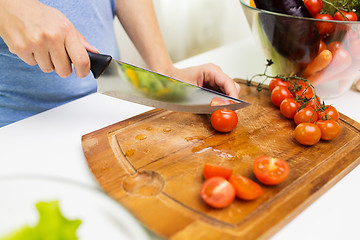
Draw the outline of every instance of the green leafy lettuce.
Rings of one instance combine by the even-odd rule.
[[[39,214],[39,218],[38,223],[34,226],[26,225],[2,237],[0,235],[0,240],[38,240],[77,240],[76,231],[81,224],[81,220],[69,220],[63,216],[60,210],[58,201],[52,201],[48,202],[38,202],[36,205]]]

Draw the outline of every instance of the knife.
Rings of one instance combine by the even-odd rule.
[[[228,96],[224,94],[178,80],[137,66],[113,59],[111,56],[107,55],[88,52],[91,64],[91,71],[97,81],[97,92],[117,98],[144,105],[173,111],[194,113],[201,114],[210,114],[218,109],[226,108],[232,110],[240,109],[250,105],[250,103],[234,98]],[[227,104],[219,106],[210,106],[211,101],[216,98],[220,98]]]

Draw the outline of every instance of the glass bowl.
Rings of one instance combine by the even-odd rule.
[[[80,219],[81,223],[77,231],[77,235],[79,239],[93,240],[104,239],[114,239],[131,240],[135,239],[144,240],[150,240],[151,238],[145,228],[137,221],[133,215],[102,191],[72,182],[61,179],[32,176],[16,176],[12,177],[0,177],[0,239],[6,239],[14,233],[18,232],[26,226],[34,227],[39,222],[39,213],[35,207],[36,203],[58,201],[62,215],[71,221]],[[46,220],[48,222],[59,221],[48,214]],[[53,228],[54,224],[47,224],[49,226]]]
[[[324,99],[337,97],[343,94],[350,89],[354,81],[360,79],[360,21],[346,21],[320,20],[312,18],[305,18],[276,13],[255,8],[249,6],[249,0],[239,0],[255,40],[261,47],[267,60],[270,59],[274,62],[270,69],[272,75],[298,76],[308,79],[314,86],[319,97]]]

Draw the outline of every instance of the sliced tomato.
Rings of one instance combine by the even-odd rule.
[[[223,208],[229,206],[234,200],[236,195],[235,194],[235,190],[232,184],[224,178],[220,177],[214,177],[207,179],[203,184],[200,193],[201,198],[210,206],[216,208]]]
[[[222,177],[226,179],[229,179],[233,172],[233,169],[228,167],[218,165],[207,163],[205,163],[203,173],[203,174],[206,180],[212,177]]]
[[[260,182],[267,185],[274,185],[278,184],[282,182],[288,177],[290,169],[289,166],[286,161],[282,160],[283,159],[274,158],[267,156],[261,156],[257,158],[256,158],[254,162],[253,170],[255,175]]]
[[[227,105],[234,104],[235,102],[231,100],[227,99],[224,99],[219,97],[215,97],[211,100],[210,105],[211,106],[216,106]]]
[[[232,175],[229,180],[230,183],[234,186],[236,194],[237,197],[243,200],[253,200],[259,197],[263,194],[263,190],[261,186],[255,182],[243,176],[237,175]]]

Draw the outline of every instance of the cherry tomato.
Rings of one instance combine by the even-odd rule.
[[[342,48],[343,44],[339,41],[334,41],[328,44],[328,50],[332,53],[334,53],[337,49]]]
[[[316,15],[320,13],[321,9],[322,9],[323,3],[321,0],[305,0],[303,1],[307,9],[311,15],[311,16],[315,17]]]
[[[319,127],[316,124],[312,123],[300,123],[295,129],[294,134],[295,138],[300,144],[305,145],[313,145],[320,141],[321,135],[321,131]]]
[[[209,205],[215,208],[223,208],[228,206],[233,202],[236,195],[235,194],[235,188],[225,179],[221,177],[214,177],[207,179],[203,184],[200,191],[200,195],[203,200]]]
[[[303,98],[308,95],[312,95],[313,94],[313,90],[309,83],[308,82],[304,82],[300,81],[302,82],[297,82],[293,83],[289,89],[293,96],[296,98],[298,97]]]
[[[238,117],[235,111],[230,110],[226,109],[218,109],[213,112],[211,116],[211,123],[214,129],[220,132],[229,132],[233,130],[236,126],[238,122]]]
[[[331,120],[338,121],[339,119],[339,113],[336,108],[330,105],[325,105],[324,109],[317,112],[318,118],[320,120]]]
[[[292,95],[287,87],[281,86],[276,86],[271,93],[271,100],[275,106],[280,107],[281,102],[286,98],[291,97],[292,97]]]
[[[267,156],[261,156],[257,158],[256,158],[254,162],[253,170],[255,175],[260,182],[266,185],[274,185],[278,184],[282,182],[288,177],[290,169],[288,163],[282,159],[274,158]]]
[[[289,119],[293,119],[300,105],[298,102],[296,102],[294,98],[290,97],[291,98],[286,98],[281,102],[280,107],[280,111],[282,114],[284,116]]]
[[[206,180],[212,177],[222,177],[226,179],[229,179],[233,172],[233,169],[228,167],[216,165],[215,164],[205,163],[203,171],[203,174]]]
[[[236,175],[232,175],[229,180],[230,183],[234,186],[236,194],[237,197],[243,200],[253,200],[259,197],[263,194],[263,190],[260,185],[249,179],[243,176]]]
[[[357,21],[357,17],[356,13],[351,11],[349,12],[341,11],[344,15],[346,17],[344,20],[344,18],[340,12],[338,10],[334,15],[334,20],[343,21]]]
[[[318,21],[320,22],[316,22],[317,27],[320,35],[325,35],[333,33],[334,27],[333,23],[326,21]],[[334,20],[332,16],[328,14],[319,14],[315,16],[315,19],[324,20]]]
[[[310,107],[305,107],[297,112],[294,117],[294,121],[296,125],[299,125],[301,123],[313,123],[317,121],[318,119],[318,115],[314,108]]]
[[[307,102],[305,106],[308,107],[313,107],[311,108],[315,109],[315,102],[317,106],[317,110],[321,105],[321,101],[320,99],[316,94],[315,97],[311,100],[308,102]]]
[[[340,127],[339,123],[333,120],[324,120],[326,121],[319,120],[321,121],[317,121],[316,124],[320,129],[321,133],[321,139],[324,140],[331,140],[338,136],[338,135],[340,132]]]
[[[287,87],[289,86],[289,82],[287,81],[285,81],[280,78],[274,78],[270,81],[269,86],[269,91],[272,92],[275,87],[278,86],[282,86]]]
[[[327,46],[325,42],[323,41],[325,40],[320,39],[319,44],[319,48],[318,53],[321,53],[322,51],[327,49]]]
[[[227,105],[235,103],[235,102],[231,100],[225,99],[219,97],[215,97],[211,100],[210,105],[211,106],[216,106]]]

